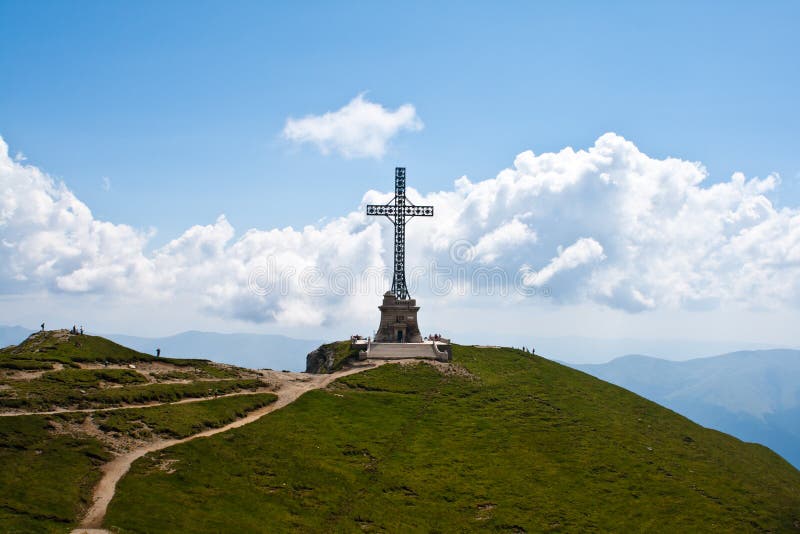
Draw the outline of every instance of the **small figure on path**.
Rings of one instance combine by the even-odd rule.
[[[44,332],[45,327],[45,323],[43,322],[41,325],[41,332]]]
[[[162,349],[158,348],[156,350],[156,357],[160,357],[161,350]]]
[[[80,335],[83,335],[84,333],[84,328],[82,325],[80,328]]]
[[[72,329],[71,330],[71,334],[77,334],[77,330],[76,325],[73,325]]]

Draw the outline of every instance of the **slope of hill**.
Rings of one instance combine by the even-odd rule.
[[[21,344],[0,350],[0,466],[0,529],[4,532],[63,532],[79,519],[90,503],[93,487],[100,477],[102,466],[117,456],[155,441],[191,435],[206,429],[221,427],[273,402],[272,385],[261,373],[200,360],[157,359],[96,336],[70,334],[64,330],[34,333]]]
[[[573,366],[594,376],[621,386],[678,412],[703,425],[721,430],[747,441],[762,443],[773,449],[796,466],[800,468],[800,350],[763,350],[759,351],[741,351],[714,357],[678,362],[635,355],[618,358],[606,364]]]
[[[388,365],[340,380],[323,390],[313,391],[278,412],[225,434],[180,445],[140,459],[121,482],[104,525],[132,532],[159,531],[167,524],[172,531],[474,531],[736,531],[797,531],[800,527],[800,473],[770,450],[703,427],[628,391],[550,361],[515,350],[455,346],[453,365]]]
[[[201,358],[207,358],[218,362],[256,369],[260,368],[283,369],[298,371],[304,370],[306,354],[320,345],[323,341],[296,339],[280,335],[264,334],[223,334],[210,332],[188,331],[171,336],[152,338],[113,334],[106,336],[116,342],[142,352],[152,354],[160,347],[163,356]]]

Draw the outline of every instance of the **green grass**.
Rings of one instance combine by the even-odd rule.
[[[23,409],[35,411],[45,411],[61,407],[84,408],[115,406],[123,404],[140,404],[152,402],[172,402],[185,398],[205,397],[261,387],[264,385],[258,379],[239,379],[204,381],[185,383],[162,383],[138,385],[128,383],[123,387],[105,388],[97,387],[104,376],[122,380],[136,380],[134,371],[109,369],[105,370],[76,370],[70,369],[45,374],[41,378],[21,381],[11,381],[5,382],[12,388],[0,391],[0,407]]]
[[[0,349],[0,361],[25,359],[35,361],[59,362],[69,365],[79,362],[108,363],[131,363],[157,360],[154,356],[138,352],[101,337],[86,335],[71,335],[67,341],[60,341],[56,332],[35,333],[19,345]]]
[[[350,341],[341,341],[333,344],[334,346],[334,353],[333,370],[337,371],[341,369],[345,363],[349,360],[358,358],[359,348],[354,347]]]
[[[73,387],[98,387],[102,381],[115,384],[130,384],[143,383],[147,382],[147,378],[142,374],[130,369],[63,369],[63,370],[47,372],[42,375],[41,380],[61,383],[62,384]]]
[[[20,416],[0,418],[0,486],[0,524],[2,532],[67,532],[91,502],[91,491],[99,478],[99,466],[111,457],[102,443],[86,435],[59,435],[52,432],[51,422],[81,424],[88,417],[93,417],[98,426],[104,431],[141,438],[149,437],[153,434],[168,438],[182,438],[210,428],[217,428],[242,417],[254,410],[274,402],[277,396],[270,394],[252,394],[181,404],[101,412],[91,415],[84,413],[67,413],[50,416]]]
[[[166,372],[158,372],[151,375],[155,380],[160,381],[183,380],[192,380],[198,378],[198,373],[194,372],[180,371],[168,371]]]
[[[53,369],[53,364],[49,362],[27,360],[25,359],[0,359],[0,368],[14,370],[20,370],[33,371]]]
[[[701,427],[676,414],[631,393],[555,363],[514,350],[454,347],[454,358],[475,377],[444,376],[425,364],[412,367],[387,366],[343,379],[327,390],[310,392],[291,405],[249,425],[206,439],[193,441],[138,460],[120,484],[105,524],[129,532],[153,532],[168,524],[175,531],[359,532],[364,531],[417,532],[501,531],[556,532],[612,531],[619,532],[793,531],[800,516],[800,473],[771,451]],[[169,460],[173,474],[158,467]]]
[[[45,332],[32,335],[19,345],[0,349],[0,368],[12,370],[46,370],[39,378],[23,379],[7,373],[0,383],[6,387],[0,390],[0,408],[46,411],[58,408],[85,408],[156,402],[168,402],[190,397],[201,397],[227,393],[262,386],[257,380],[240,378],[240,369],[219,366],[207,360],[193,359],[158,358],[132,350],[100,337],[84,335],[65,336],[64,332]],[[165,370],[156,377],[162,379],[218,379],[184,384],[147,384],[147,377],[133,369],[116,369],[112,368],[90,369],[78,368],[80,363],[101,363],[115,365],[157,361],[163,364],[175,366],[173,370]],[[66,368],[50,371],[54,363],[61,363]]]
[[[266,393],[227,397],[212,400],[147,408],[127,409],[96,413],[94,418],[101,430],[136,436],[155,434],[165,437],[180,438],[195,434],[209,428],[216,428],[241,418],[250,412],[274,402],[277,397],[272,394]]]
[[[195,359],[159,358],[158,361],[174,365],[180,367],[193,367],[196,373],[195,376],[214,378],[236,378],[240,375],[235,368],[221,367],[207,360]]]
[[[48,430],[50,426],[47,418],[38,416],[0,417],[0,510],[0,524],[3,532],[66,532],[81,512],[90,502],[92,489],[100,475],[98,467],[110,457],[101,443],[94,438],[54,435]]]
[[[107,446],[86,434],[80,425],[90,416],[112,437],[184,437],[203,430],[224,425],[274,401],[276,397],[270,394],[251,394],[176,405],[129,409],[91,414],[73,412],[47,416],[24,416],[0,417],[0,532],[68,532],[88,506],[92,489],[101,475],[99,467],[110,458]],[[83,363],[105,363],[116,365],[156,361],[154,357],[136,352],[101,338],[90,336],[72,336],[66,339],[60,331],[33,335],[20,345],[0,350],[0,385],[0,407],[44,411],[59,408],[109,407],[127,403],[170,402],[188,398],[200,398],[263,387],[261,380],[240,378],[240,369],[220,366],[206,360],[164,358],[157,361],[174,367],[161,372],[159,378],[196,380],[189,383],[150,383],[144,374],[129,368],[78,368]],[[36,378],[18,371],[45,371]],[[69,432],[55,432],[65,424]],[[54,364],[62,364],[63,369],[54,370]]]
[[[359,348],[353,347],[351,341],[339,341],[323,345],[323,346],[319,348],[332,351],[334,356],[330,372],[338,371],[350,360],[358,359]]]
[[[180,367],[191,367],[203,377],[218,378],[235,378],[239,376],[235,368],[221,367],[207,360],[199,359],[159,358],[127,348],[102,337],[86,335],[70,335],[68,339],[60,338],[61,332],[48,331],[43,333],[35,333],[20,344],[0,349],[0,368],[19,369],[52,369],[52,363],[61,363],[67,366],[76,367],[78,363],[93,363],[126,364],[155,361]]]

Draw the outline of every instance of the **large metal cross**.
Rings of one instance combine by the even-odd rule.
[[[395,226],[394,245],[394,273],[391,291],[397,299],[410,299],[405,278],[405,227],[407,219],[417,216],[424,216],[429,217],[434,215],[434,206],[416,206],[407,200],[405,193],[406,185],[406,169],[398,166],[395,170],[395,197],[385,205],[367,205],[366,210],[367,215],[374,216],[386,216]]]

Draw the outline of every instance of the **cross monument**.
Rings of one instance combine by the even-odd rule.
[[[433,206],[415,206],[406,197],[406,169],[398,166],[395,170],[395,195],[391,201],[384,205],[366,205],[366,214],[370,216],[385,216],[394,224],[394,269],[391,290],[384,295],[383,305],[379,307],[381,314],[381,320],[375,341],[393,343],[418,343],[422,341],[417,322],[418,307],[415,300],[410,298],[405,277],[405,225],[412,217],[431,217],[435,214]]]

